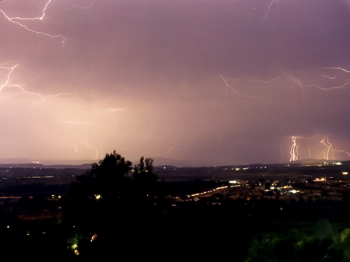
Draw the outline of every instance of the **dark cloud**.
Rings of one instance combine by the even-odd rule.
[[[348,125],[350,75],[349,46],[350,1],[344,0],[288,0],[156,1],[52,1],[48,6],[44,19],[33,21],[9,20],[0,12],[0,32],[2,36],[0,81],[1,89],[0,116],[2,120],[0,157],[24,157],[42,159],[94,159],[97,151],[99,157],[114,149],[132,160],[140,156],[185,159],[197,164],[229,164],[288,161],[292,135],[296,136],[302,158],[322,156],[322,138],[327,134],[335,150],[350,150]],[[47,1],[23,2],[13,0],[1,2],[0,8],[10,17],[39,17]],[[332,150],[332,158],[347,159],[348,155]],[[40,33],[30,32],[12,21],[17,21]],[[10,78],[9,85],[4,86],[11,68],[18,64]],[[50,37],[41,33],[66,37]]]

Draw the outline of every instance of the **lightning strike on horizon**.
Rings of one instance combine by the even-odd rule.
[[[168,143],[167,142],[168,150],[164,153],[162,154],[165,155],[179,149],[185,149],[183,148],[176,148],[177,143],[178,144],[182,137],[182,135],[180,135],[172,144]],[[174,149],[175,148],[177,149]]]
[[[312,159],[311,150],[310,151],[310,146],[308,146],[308,149],[309,159]]]
[[[280,147],[280,152],[281,154],[280,163],[284,162],[283,161],[283,156],[284,152],[282,148],[283,147]]]
[[[95,156],[94,160],[97,160],[98,158],[99,153],[99,149],[96,147],[94,147],[89,144],[85,141],[85,146],[91,148],[95,150]]]
[[[322,144],[327,147],[327,149],[325,153],[323,155],[324,157],[323,158],[327,160],[329,160],[329,155],[330,149],[332,146],[333,145],[329,142],[328,137],[328,135],[324,137],[321,141]]]
[[[293,161],[297,161],[298,159],[298,145],[296,143],[296,137],[292,137],[292,141],[293,143],[290,151],[290,155],[291,155],[290,159],[291,163]]]

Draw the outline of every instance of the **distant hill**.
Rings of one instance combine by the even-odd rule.
[[[21,164],[28,163],[32,162],[32,160],[25,158],[2,158],[4,159],[0,159],[0,164]]]
[[[153,160],[153,165],[156,166],[171,166],[180,167],[187,166],[189,165],[189,161],[184,160],[170,159],[158,157],[154,157]],[[136,161],[135,163],[137,163]]]
[[[350,161],[327,160],[321,159],[305,159],[292,162],[263,164],[259,163],[253,164],[246,164],[244,165],[240,164],[236,165],[230,164],[227,165],[211,163],[210,164],[203,164],[203,160],[187,159],[173,159],[158,157],[154,157],[153,165],[156,167],[177,167],[179,168],[190,167],[223,166],[229,167],[258,166],[270,166],[291,165],[295,166],[312,165],[324,164],[325,162],[331,165],[334,163],[341,162],[343,166],[350,166]],[[24,168],[59,168],[61,169],[66,168],[70,168],[87,169],[91,168],[91,164],[100,160],[101,159],[93,160],[35,160],[24,158],[5,158],[0,160],[0,167],[5,168],[15,167]],[[139,163],[139,160],[132,161],[133,166]]]
[[[26,164],[0,164],[0,168],[33,168],[42,169],[46,168],[57,169],[67,169],[71,168],[78,169],[84,169],[86,170],[91,168],[91,164],[73,165],[47,165],[28,163],[24,163]]]
[[[99,160],[41,160],[25,158],[3,158],[1,159],[0,160],[0,164],[26,164],[30,163],[33,164],[52,165],[76,165],[89,164],[97,161]]]

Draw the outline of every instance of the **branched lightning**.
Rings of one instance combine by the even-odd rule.
[[[310,87],[315,87],[323,91],[330,91],[332,90],[345,88],[346,86],[350,85],[350,78],[346,80],[344,80],[342,84],[332,85],[328,87],[324,87],[317,84],[304,84],[297,78],[291,74],[288,73],[288,75],[289,79],[290,79],[301,87],[304,92],[304,90],[305,88]],[[336,76],[330,76],[317,73],[319,75],[324,78],[327,78],[331,80],[334,80],[338,77]],[[338,67],[336,68],[324,68],[327,69],[336,69],[341,70],[345,72],[350,73],[350,71],[346,71],[345,69]]]
[[[250,96],[240,93],[237,92],[228,82],[220,73],[215,70],[212,70],[218,74],[219,78],[223,79],[221,80],[225,83],[226,93],[229,89],[230,90],[236,95],[245,97],[250,98],[260,98],[257,96]]]
[[[257,96],[247,95],[237,91],[233,86],[231,82],[235,83],[239,82],[252,83],[256,89],[263,87],[276,86],[276,84],[281,84],[279,81],[287,80],[295,85],[300,88],[303,98],[306,99],[306,90],[312,88],[316,88],[321,91],[330,91],[350,87],[350,77],[340,76],[341,75],[330,76],[316,72],[311,72],[303,71],[303,73],[309,73],[309,75],[317,76],[314,83],[310,83],[310,79],[306,80],[301,78],[302,77],[297,77],[295,73],[288,72],[284,70],[278,75],[266,80],[260,79],[253,79],[237,77],[231,78],[225,77],[216,70],[212,70],[217,74],[220,79],[225,83],[226,92],[230,91],[234,93],[232,94],[249,98],[261,98],[261,96]],[[332,68],[323,68],[326,69],[340,70],[347,74],[350,73],[350,71],[340,67],[336,67]],[[327,78],[327,82],[319,78]],[[321,82],[325,84],[320,85],[316,82]],[[244,87],[244,84],[239,84]]]
[[[34,104],[39,104],[44,102],[50,97],[56,97],[64,95],[69,95],[74,93],[60,93],[52,95],[44,95],[36,92],[32,92],[25,89],[23,85],[11,83],[11,77],[16,68],[20,65],[18,64],[11,67],[0,66],[1,70],[9,71],[4,82],[0,84],[0,98],[12,97],[20,94],[33,95],[40,97],[41,101]],[[32,29],[26,25],[26,21],[42,21],[47,18],[47,11],[49,7],[53,0],[48,0],[44,6],[41,11],[41,15],[33,17],[25,17],[15,16],[11,17],[2,9],[0,9],[0,14],[2,14],[7,21],[20,27],[29,32],[40,35],[52,38],[61,39],[62,41],[62,47],[67,38],[60,34],[56,35]],[[75,5],[71,8],[80,8],[84,9],[92,7],[96,2],[98,0],[94,0],[90,5],[86,6]],[[4,94],[5,89],[7,89],[11,89],[12,93],[9,93],[9,90]],[[14,88],[15,89],[20,92],[13,92]]]
[[[42,11],[42,15],[39,17],[30,18],[16,17],[9,18],[11,21],[16,20],[32,20],[30,21],[39,20],[43,20],[46,14],[45,13],[48,6],[52,0],[49,0],[44,7]]]
[[[223,77],[220,73],[215,70],[212,70],[217,73],[219,77],[223,80],[226,86],[226,91],[231,90],[234,94],[250,98],[260,98],[262,97],[254,96],[250,96],[243,94],[237,92],[228,82],[228,80],[236,81],[241,80],[245,81],[246,82],[256,83],[266,85],[272,84],[274,82],[283,78],[284,77],[290,80],[296,84],[301,88],[304,99],[305,97],[305,89],[304,89],[306,85],[303,85],[301,81],[293,75],[291,73],[283,72],[279,75],[276,77],[272,78],[268,80],[254,79],[237,79],[239,78],[233,79]]]
[[[304,85],[304,87],[315,87],[321,90],[326,91],[330,91],[332,90],[345,88],[346,86],[350,85],[350,79],[346,80],[343,84],[334,86],[328,87],[327,88],[319,86],[320,85],[314,84]]]
[[[349,85],[350,85],[350,78],[343,80],[343,83],[335,85],[333,85],[329,87],[323,87],[319,85],[315,84],[313,84],[303,85],[306,87],[315,87],[319,89],[324,91],[328,91],[336,89],[340,89],[344,88]],[[350,71],[344,68],[340,67],[326,67],[322,69],[329,70],[339,70],[349,75]],[[330,80],[334,80],[340,77],[338,76],[340,75],[330,76],[318,73],[318,75],[319,75],[324,78],[328,78]]]
[[[29,18],[27,17],[9,17],[1,8],[0,11],[3,15],[8,21],[21,27],[25,29],[26,31],[34,33],[40,35],[46,36],[52,38],[57,38],[62,39],[62,46],[66,40],[66,38],[62,35],[51,35],[51,34],[40,31],[35,30],[30,28],[26,25],[19,21],[35,21],[37,20],[42,21],[44,18],[46,14],[46,11],[48,7],[52,0],[49,0],[46,4],[42,11],[42,15],[38,17]]]
[[[8,97],[12,97],[20,94],[33,95],[37,96],[41,98],[40,102],[33,103],[36,104],[40,104],[46,101],[48,98],[53,97],[58,97],[64,95],[69,95],[74,94],[74,92],[70,93],[59,93],[52,95],[44,95],[40,93],[34,92],[29,91],[24,88],[23,85],[15,84],[11,83],[11,76],[15,70],[19,65],[20,64],[16,64],[15,66],[9,67],[0,66],[0,70],[1,69],[8,71],[6,78],[3,84],[0,84],[0,93],[5,92],[6,87],[12,89],[10,90],[16,89],[20,91],[21,92],[9,93],[4,93],[1,97],[0,95],[1,98]]]

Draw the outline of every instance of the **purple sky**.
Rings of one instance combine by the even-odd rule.
[[[0,4],[0,124],[0,158],[28,158],[32,160],[95,160],[114,150],[133,161],[141,156],[180,159],[192,165],[208,165],[288,162],[294,135],[300,159],[315,158],[350,160],[350,105],[350,0],[159,0],[50,0],[2,0]],[[328,136],[328,142],[321,143],[322,139]]]

